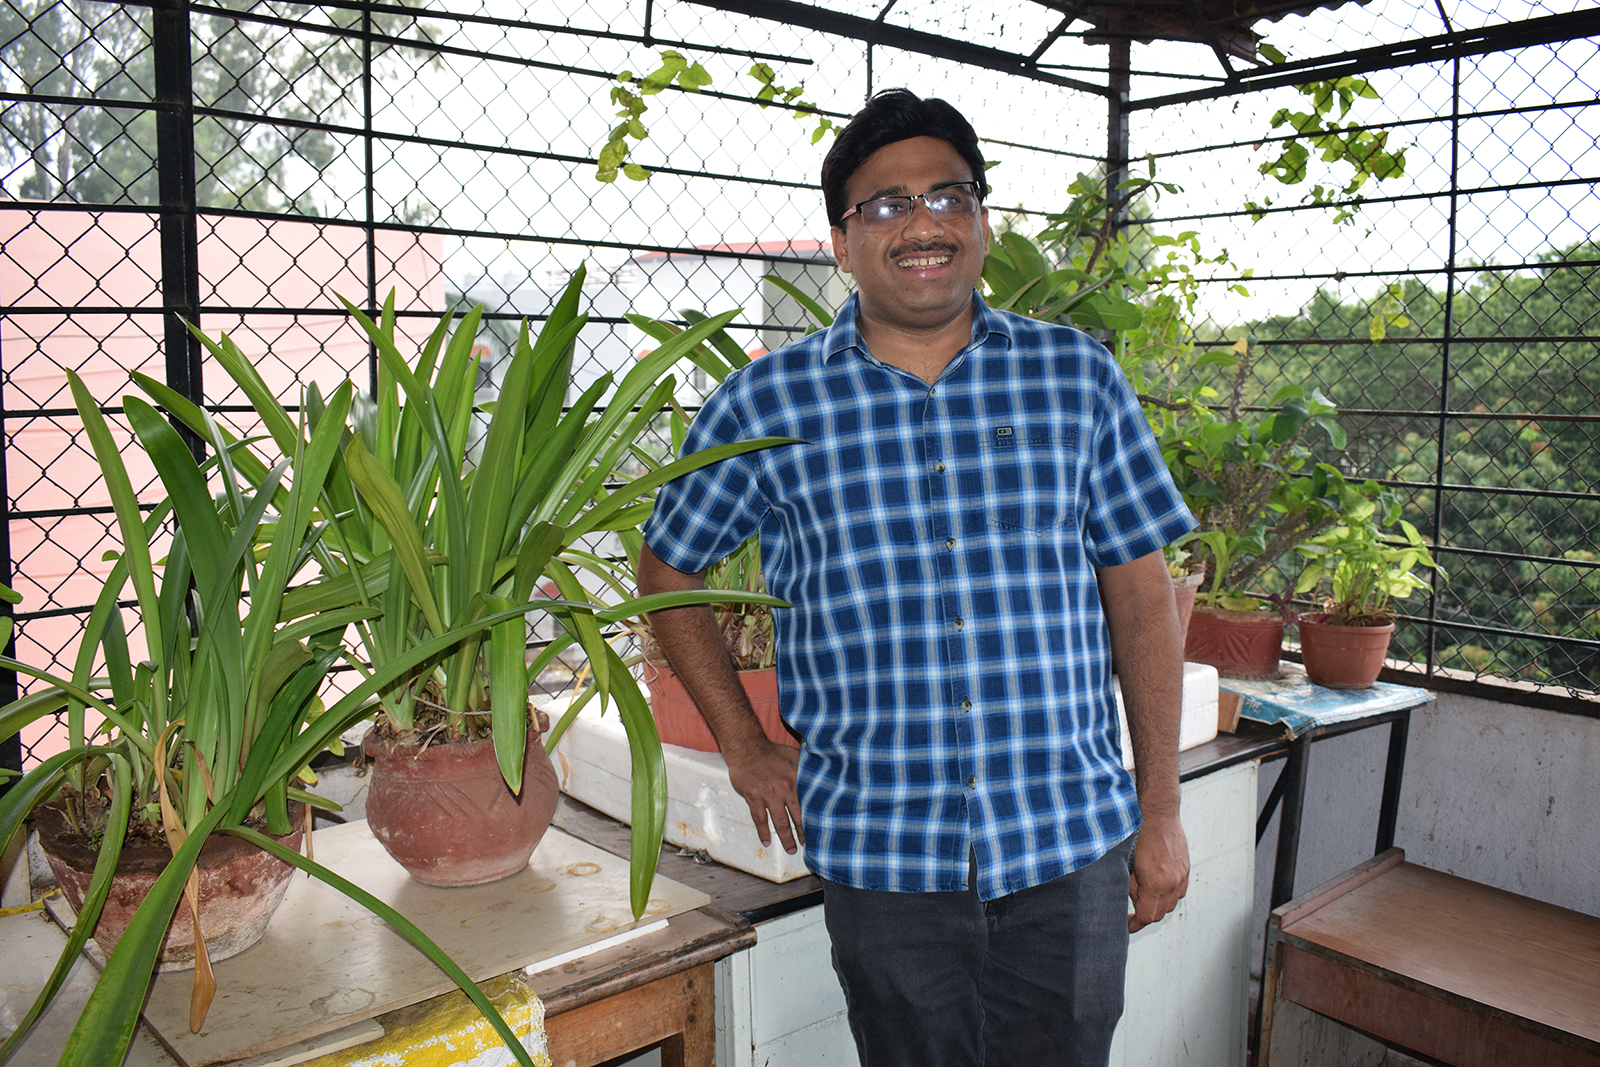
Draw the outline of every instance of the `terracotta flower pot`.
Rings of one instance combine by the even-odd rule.
[[[411,740],[392,742],[379,738],[375,727],[362,740],[363,753],[374,762],[366,809],[368,825],[377,841],[418,881],[435,886],[469,886],[494,881],[521,872],[551,823],[559,796],[558,778],[537,730],[530,728],[525,753],[521,796],[514,795],[503,781],[495,756],[492,738],[466,743],[435,742],[424,747]]]
[[[1191,618],[1197,595],[1205,577],[1204,572],[1172,578],[1172,582],[1179,619],[1181,639],[1186,642]]]
[[[1395,624],[1372,627],[1341,626],[1320,621],[1314,616],[1301,615],[1298,621],[1302,659],[1308,677],[1317,684],[1336,689],[1359,689],[1371,687],[1381,672]]]
[[[1271,679],[1280,677],[1279,664],[1283,641],[1283,624],[1281,616],[1275,611],[1240,611],[1197,605],[1193,610],[1185,646],[1185,660],[1215,666],[1222,677],[1244,679]]]
[[[287,890],[294,868],[242,839],[218,833],[207,839],[196,866],[199,875],[200,925],[213,964],[243,951],[260,940]],[[124,848],[93,937],[103,952],[110,955],[172,855],[166,847]],[[75,911],[81,909],[98,853],[68,839],[69,825],[65,814],[52,804],[37,809],[35,820],[41,848],[63,894]],[[158,958],[159,970],[188,970],[194,967],[193,923],[186,894],[176,909]],[[299,829],[276,840],[298,851],[302,834]],[[298,826],[303,807],[295,804],[290,814]]]
[[[645,660],[643,676],[650,690],[650,705],[662,742],[705,752],[720,752],[715,739],[682,682],[669,665]],[[779,705],[776,667],[739,672],[740,681],[769,739],[793,747],[799,747],[799,742],[782,721]]]

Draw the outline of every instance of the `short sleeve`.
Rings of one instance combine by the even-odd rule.
[[[1102,395],[1107,406],[1098,421],[1089,480],[1089,505],[1084,539],[1091,561],[1098,567],[1121,565],[1156,551],[1196,525],[1172,480],[1139,402],[1124,374],[1107,356]]]
[[[755,532],[767,507],[758,487],[758,462],[752,453],[728,458],[683,475],[660,488],[655,506],[643,530],[644,540],[659,559],[682,572],[695,573],[723,559]],[[681,454],[687,456],[705,449],[750,438],[737,415],[734,396],[738,374],[730,376],[708,400],[691,425]]]

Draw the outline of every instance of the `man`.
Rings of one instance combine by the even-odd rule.
[[[836,138],[821,179],[837,262],[858,284],[834,324],[731,375],[695,420],[684,451],[769,434],[805,441],[725,461],[665,487],[645,532],[641,592],[700,587],[702,571],[759,529],[768,588],[793,606],[777,611],[782,710],[805,744],[801,751],[768,742],[750,711],[707,607],[654,613],[655,635],[709,722],[764,843],[806,844],[808,865],[824,881],[825,915],[858,1049],[866,1066],[1105,1064],[1122,1003],[1128,932],[1163,917],[1186,891],[1189,858],[1178,811],[1177,747],[1182,660],[1173,595],[1160,548],[1194,524],[1168,477],[1135,397],[1106,350],[1081,333],[990,310],[975,292],[990,239],[983,159],[970,124],[947,103],[895,89],[875,96]],[[1136,763],[1137,790],[1122,767],[1110,676],[1116,652]]]

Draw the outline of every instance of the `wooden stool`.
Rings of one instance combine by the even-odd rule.
[[[1459,1067],[1497,1067],[1516,1063],[1552,1067],[1600,1066],[1600,919],[1406,863],[1402,849],[1391,850],[1273,911],[1268,928],[1268,969],[1265,981],[1259,1065],[1269,1067],[1273,1010],[1278,1000],[1293,1002],[1393,1045]]]

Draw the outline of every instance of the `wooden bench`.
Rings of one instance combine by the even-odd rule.
[[[1273,911],[1268,926],[1268,967],[1265,981],[1259,1065],[1270,1067],[1273,1015],[1280,1002],[1295,1003],[1395,1047],[1456,1066],[1600,1067],[1600,919],[1407,863],[1397,847]]]

